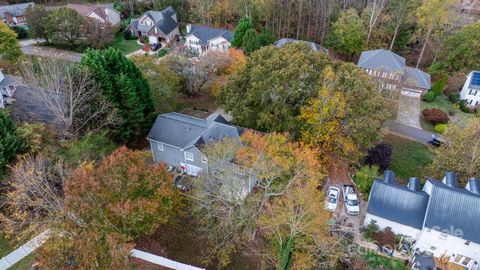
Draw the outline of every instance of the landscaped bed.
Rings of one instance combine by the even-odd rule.
[[[394,135],[389,135],[384,138],[383,142],[388,143],[392,145],[392,159],[389,168],[394,171],[398,178],[406,180],[410,177],[417,177],[422,178],[426,176],[424,170],[432,161],[434,155],[431,147]]]
[[[437,96],[433,102],[429,103],[422,101],[421,104],[421,110],[435,108],[440,109],[449,115],[450,119],[450,123],[457,123],[465,125],[469,120],[475,117],[475,114],[465,113],[460,110],[454,106],[447,97],[442,95],[443,96]],[[420,115],[421,125],[424,130],[435,132],[433,125],[426,121],[423,116]],[[454,115],[450,115],[452,111]]]
[[[367,253],[363,255],[363,258],[368,265],[373,269],[380,269],[379,267],[383,266],[385,269],[394,270],[406,270],[408,269],[401,260],[390,257],[383,256],[372,252],[367,252]]]

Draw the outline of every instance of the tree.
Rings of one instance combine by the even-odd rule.
[[[0,109],[0,176],[3,174],[6,168],[6,165],[14,161],[17,154],[22,152],[25,148],[24,141],[20,139],[19,135],[17,132],[16,127],[14,123],[8,114],[4,111]]]
[[[241,47],[243,43],[243,39],[245,35],[248,30],[254,28],[251,18],[247,17],[243,17],[235,29],[234,35],[233,39],[231,43],[232,45],[237,47]]]
[[[25,12],[25,17],[26,21],[29,26],[29,30],[30,34],[33,38],[41,38],[45,39],[48,44],[49,42],[48,36],[47,34],[46,25],[50,12],[45,9],[43,5],[35,5],[32,7],[28,7]]]
[[[480,145],[480,121],[474,119],[468,123],[466,127],[453,124],[451,124],[442,136],[447,143],[444,144],[435,150],[435,156],[433,161],[427,169],[430,176],[438,179],[442,179],[446,171],[453,171],[458,175],[460,184],[466,184],[467,179],[471,177],[480,177],[480,153],[479,149]]]
[[[46,111],[41,111],[41,115],[35,115],[41,119],[47,117],[59,134],[65,137],[77,137],[90,131],[96,131],[114,124],[116,120],[116,115],[110,103],[105,100],[94,81],[91,73],[87,69],[81,68],[77,65],[72,63],[59,60],[39,59],[40,60],[24,62],[21,67],[23,76],[25,81],[29,85],[32,97],[37,102],[46,108]],[[33,114],[40,113],[37,109]]]
[[[148,82],[155,105],[155,111],[160,113],[174,111],[176,104],[176,96],[181,92],[182,86],[181,78],[171,67],[171,58],[163,58],[162,61],[154,61],[151,57],[143,56],[136,56],[130,58],[141,71],[143,75]]]
[[[20,228],[22,239],[31,237],[49,228],[50,238],[37,253],[37,257],[43,266],[49,269],[62,269],[71,268],[72,264],[81,269],[110,269],[114,268],[124,269],[128,267],[128,256],[133,246],[133,241],[140,235],[152,233],[159,225],[169,222],[177,215],[182,202],[178,192],[171,184],[171,175],[164,164],[153,165],[149,158],[149,152],[132,151],[123,146],[98,164],[91,162],[84,163],[68,175],[61,165],[39,156],[26,159],[16,165],[13,171],[7,201],[9,206],[8,213],[2,220],[11,233]]]
[[[103,23],[98,20],[93,18],[87,17],[82,25],[82,36],[86,38],[86,42],[90,45],[88,46],[95,49],[100,49],[105,48],[105,46],[113,41],[114,37],[114,30],[110,23]]]
[[[318,182],[313,179],[309,179],[304,182],[293,185],[284,196],[275,198],[267,205],[263,215],[259,219],[259,226],[262,233],[269,240],[269,244],[266,249],[266,264],[271,266],[276,269],[311,269],[315,268],[326,269],[335,265],[339,256],[340,256],[338,239],[331,235],[329,231],[328,222],[330,215],[324,208],[323,201],[318,199],[324,197],[321,191],[317,190]],[[318,259],[328,254],[325,260]]]
[[[271,46],[261,48],[250,55],[247,59],[245,66],[230,76],[225,86],[220,91],[218,99],[233,116],[237,124],[263,131],[286,131],[295,130],[298,125],[297,117],[301,108],[309,97],[316,95],[318,79],[321,75],[323,69],[330,61],[327,57],[320,53],[314,51],[306,45],[299,43],[285,45],[282,49]]]
[[[444,124],[448,123],[449,119],[448,115],[440,109],[433,108],[431,109],[424,109],[422,112],[422,114],[425,118],[425,120],[433,124],[433,125],[440,124]]]
[[[431,38],[432,34],[438,36],[443,34],[448,28],[452,27],[458,18],[458,10],[459,0],[425,0],[417,10],[416,14],[418,25],[419,36],[423,36],[423,44],[421,52],[417,62],[417,67],[419,66],[423,58],[427,45]]]
[[[470,25],[466,26],[450,36],[446,39],[444,48],[439,56],[440,60],[434,64],[433,69],[439,69],[451,72],[460,71],[469,72],[472,70],[480,70],[480,63],[474,59],[479,59],[480,55],[480,23]]]
[[[400,29],[407,19],[412,17],[412,12],[415,7],[415,0],[392,0],[394,1],[389,1],[386,8],[388,13],[392,15],[392,20],[394,23],[394,30],[393,35],[391,39],[389,49],[392,50],[395,44]]]
[[[22,54],[20,47],[18,42],[16,33],[11,29],[4,23],[0,21],[0,60],[5,60],[9,62],[13,62],[17,60]]]
[[[271,30],[267,28],[263,28],[261,32],[258,37],[258,41],[260,46],[267,46],[273,44],[277,39],[275,35]]]
[[[45,30],[49,41],[55,44],[64,45],[68,45],[74,47],[81,37],[81,29],[85,19],[74,10],[66,7],[61,7],[50,11],[44,24]]]
[[[17,38],[20,39],[24,39],[28,36],[28,32],[27,31],[24,27],[20,26],[15,26],[11,27],[12,31],[13,29],[17,35]]]
[[[260,44],[256,30],[253,28],[246,30],[244,37],[243,38],[242,47],[247,55],[251,54],[251,53],[260,48]]]
[[[440,78],[440,79],[435,82],[431,89],[431,90],[435,95],[436,96],[440,96],[442,95],[445,88],[448,80],[448,76],[445,75]]]
[[[376,25],[380,16],[384,10],[387,4],[387,0],[369,0],[366,8],[364,11],[368,16],[368,21],[367,25],[368,27],[366,45],[368,45],[371,37],[372,32]]]
[[[367,195],[369,194],[374,182],[375,178],[378,177],[379,173],[379,169],[378,165],[365,165],[367,166],[362,166],[359,171],[355,174],[354,178],[354,182],[361,192]]]
[[[81,60],[80,65],[88,68],[106,100],[110,102],[117,111],[119,119],[119,123],[112,130],[116,141],[123,143],[131,142],[143,136],[151,127],[153,121],[154,103],[150,92],[150,88],[147,81],[143,76],[141,72],[132,61],[125,57],[119,50],[112,48],[102,51],[88,49]]]
[[[364,50],[365,44],[365,29],[361,20],[357,13],[354,9],[347,9],[349,10],[342,11],[339,18],[333,25],[332,30],[327,39],[327,46],[332,48],[351,57],[355,54],[359,53]]]
[[[378,165],[379,169],[383,171],[387,169],[390,164],[391,160],[392,151],[392,147],[390,144],[386,143],[381,143],[376,145],[372,148],[368,150],[368,153],[365,159],[365,164],[372,166],[374,165]]]

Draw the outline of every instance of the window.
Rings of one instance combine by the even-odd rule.
[[[430,250],[436,250],[436,247],[434,246],[432,246],[431,245]]]
[[[202,156],[202,162],[206,164],[208,161],[207,157],[206,156]]]
[[[157,143],[158,150],[163,151],[164,151],[164,145],[161,143]]]
[[[194,161],[194,158],[193,153],[189,152],[186,152],[185,150],[184,155],[185,159],[190,161]]]

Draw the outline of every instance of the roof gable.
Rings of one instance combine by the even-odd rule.
[[[205,26],[193,25],[191,25],[191,29],[190,30],[186,35],[186,37],[190,36],[194,36],[199,40],[199,44],[202,45],[207,45],[210,40],[220,37],[222,37],[226,40],[231,43],[234,34],[232,31],[225,29],[213,28]]]
[[[316,51],[320,51],[327,54],[329,50],[316,43],[308,41],[300,40],[289,38],[283,38],[278,40],[273,44],[273,45],[279,48],[281,48],[288,44],[300,42],[305,44],[311,48]]]
[[[29,2],[25,3],[0,6],[0,18],[3,19],[5,15],[5,13],[9,14],[11,16],[15,17],[20,16],[24,16],[26,9],[31,6],[33,7],[36,4],[33,2]]]
[[[404,74],[405,72],[406,62],[404,58],[390,51],[390,50],[379,49],[377,50],[365,51],[361,53],[360,58],[358,62],[359,67],[377,70],[380,70],[393,73],[399,73]]]
[[[407,86],[412,86],[425,89],[431,89],[431,75],[417,68],[407,67],[406,68],[406,72],[403,81]]]

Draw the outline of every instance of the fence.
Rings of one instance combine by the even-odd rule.
[[[147,261],[151,263],[177,270],[204,270],[206,269],[196,267],[189,265],[177,262],[166,258],[145,252],[135,249],[134,248],[131,252],[131,256],[140,259]]]
[[[31,253],[40,246],[48,239],[50,231],[46,230],[25,244],[21,246],[0,260],[0,269],[2,270],[7,269],[15,264]]]

